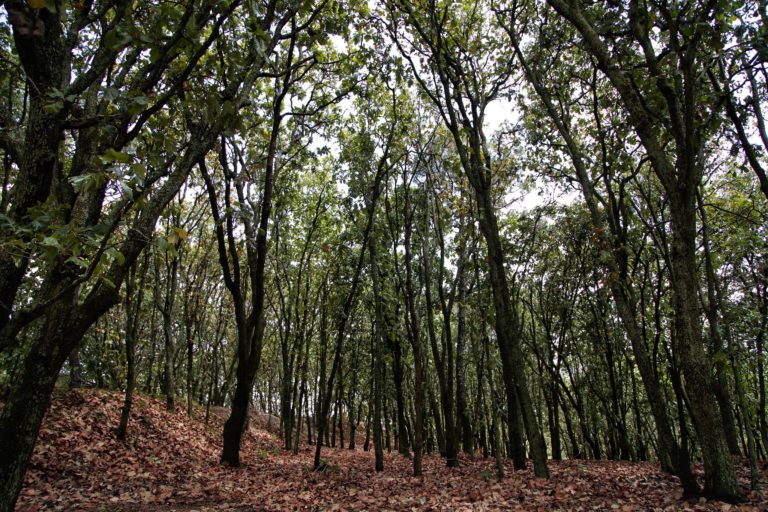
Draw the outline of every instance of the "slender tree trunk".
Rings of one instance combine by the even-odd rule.
[[[298,454],[300,443],[302,423],[302,408],[306,393],[306,376],[303,376],[300,387],[297,406],[296,431],[294,438],[294,442],[292,447],[292,451],[294,455]]]
[[[504,259],[498,226],[489,191],[475,188],[479,224],[487,245],[490,275],[496,322],[497,340],[501,356],[504,380],[507,391],[507,398],[510,409],[510,430],[516,430],[517,414],[521,415],[534,460],[534,471],[537,477],[548,478],[546,445],[536,420],[525,374],[525,359],[522,352],[517,314],[513,309],[510,299],[510,291],[505,272]],[[519,464],[519,454],[516,459]]]
[[[429,259],[431,256],[428,252],[426,245],[422,243],[422,272],[421,279],[424,284],[424,294],[427,317],[428,334],[436,371],[444,429],[441,434],[444,440],[444,447],[441,451],[441,455],[445,456],[448,467],[457,467],[457,443],[454,418],[453,359],[452,341],[450,334],[450,314],[444,306],[442,309],[444,318],[439,345],[437,337],[434,319],[432,312],[434,308],[431,279],[433,272]],[[438,288],[443,286],[442,282],[438,282]],[[437,273],[442,276],[442,268]]]
[[[491,441],[495,461],[496,475],[499,480],[503,479],[505,473],[504,468],[502,447],[503,445],[502,441],[503,437],[501,431],[501,405],[497,398],[497,394],[494,383],[494,372],[490,368],[486,373],[487,383],[490,397],[489,402],[490,413],[492,417],[491,430]],[[489,361],[488,344],[486,344],[484,350],[486,354],[486,361]],[[480,382],[479,385],[484,385]]]
[[[414,401],[413,452],[413,475],[419,477],[422,473],[422,459],[424,447],[425,376],[420,322],[416,308],[416,291],[413,284],[412,241],[414,211],[411,207],[409,189],[406,188],[405,195],[404,244],[404,261],[406,273],[405,292],[407,315],[406,328],[414,358]]]
[[[549,420],[552,456],[553,460],[562,460],[562,452],[560,438],[559,393],[559,389],[555,381],[553,380],[549,383],[550,399],[551,403],[549,413]]]
[[[163,391],[166,397],[166,409],[173,412],[175,405],[174,359],[175,353],[175,348],[173,330],[173,310],[175,302],[178,277],[178,260],[177,255],[170,256],[166,253],[165,258],[172,257],[170,263],[166,262],[165,283],[166,289],[161,301],[159,261],[155,262],[155,295],[156,305],[163,319],[164,351],[163,376]]]
[[[705,313],[710,326],[711,354],[723,354],[726,349],[723,339],[720,318],[722,307],[720,303],[718,291],[720,285],[717,279],[709,247],[709,228],[706,214],[700,193],[697,193],[697,202],[702,224],[702,243],[704,247],[704,263],[706,282],[706,296]],[[740,455],[734,413],[731,404],[732,400],[728,380],[726,367],[728,358],[724,357],[715,359],[714,369],[713,391],[719,406],[727,445],[730,453],[734,455]],[[735,366],[732,371],[736,372]]]
[[[309,413],[309,399],[307,399],[305,405],[305,415],[307,419],[306,421],[307,427],[307,443],[311,446],[313,443],[313,434],[312,427],[313,421],[309,421],[311,417]]]
[[[471,421],[469,415],[467,401],[467,394],[465,380],[465,374],[467,370],[465,363],[466,341],[466,292],[464,280],[462,277],[458,284],[458,314],[457,335],[456,358],[456,405],[458,421],[458,427],[461,433],[460,437],[463,451],[467,454],[473,454],[475,449],[473,431]]]
[[[366,421],[366,433],[363,448],[364,452],[368,452],[370,447],[371,428],[372,420],[371,408],[369,406],[369,409]]]
[[[768,323],[768,314],[763,310],[763,319],[760,331],[757,334],[755,342],[757,354],[758,393],[759,401],[758,407],[759,417],[759,424],[762,443],[768,453],[768,421],[767,417],[768,409],[766,406],[766,393],[765,370],[763,345],[766,323]]]
[[[395,338],[392,342],[390,347],[394,357],[393,365],[392,369],[394,381],[397,423],[398,452],[405,457],[410,457],[410,445],[408,435],[408,427],[405,412],[405,400],[403,387],[404,381],[402,340],[392,332],[387,338]]]
[[[149,251],[145,251],[144,268],[138,283],[138,290],[134,299],[134,289],[136,266],[131,270],[126,280],[125,315],[125,344],[127,369],[125,397],[120,419],[116,434],[118,439],[125,439],[127,432],[127,428],[132,405],[135,385],[135,344],[141,307],[143,301],[144,281],[149,261]]]
[[[385,382],[384,378],[383,339],[384,320],[383,301],[381,293],[375,293],[374,301],[375,317],[375,323],[372,334],[373,356],[373,387],[374,391],[373,402],[373,436],[375,455],[375,469],[377,473],[384,470],[383,452],[382,419],[383,398]],[[368,247],[373,290],[382,290],[378,268],[376,234],[370,236]]]
[[[741,409],[745,432],[747,437],[747,452],[750,462],[750,475],[751,487],[754,491],[759,489],[759,471],[757,465],[757,452],[749,407],[741,380],[740,368],[736,361],[740,351],[734,342],[730,332],[730,324],[727,320],[720,283],[716,275],[709,245],[709,227],[706,212],[701,195],[699,193],[697,198],[702,224],[702,241],[704,249],[705,267],[707,282],[707,294],[708,300],[707,315],[710,325],[710,333],[714,351],[720,351],[725,350],[723,336],[727,341],[735,387],[737,394],[739,408]],[[720,403],[728,443],[731,454],[739,455],[738,444],[734,448],[733,443],[736,436],[733,414],[730,404],[730,395],[724,366],[722,362],[717,365],[716,372],[716,395]],[[720,312],[723,316],[723,332],[721,331]]]
[[[283,437],[285,450],[290,450],[292,446],[292,432],[293,428],[291,411],[292,409],[292,400],[291,396],[293,375],[288,359],[287,348],[287,341],[283,356],[283,369],[280,390],[280,431]]]
[[[144,392],[149,395],[153,395],[154,383],[153,377],[155,369],[155,363],[157,348],[157,337],[156,314],[156,308],[151,308],[152,310],[150,314],[149,337],[148,344],[150,348],[150,352],[147,365],[147,376],[144,387]]]
[[[323,435],[326,430],[326,423],[331,403],[331,392],[336,375],[341,365],[342,349],[348,322],[352,309],[353,302],[357,295],[357,290],[364,261],[367,246],[373,223],[376,204],[380,194],[381,183],[387,170],[387,162],[394,135],[394,123],[389,134],[387,143],[383,153],[379,160],[371,191],[370,203],[367,205],[368,215],[366,226],[364,230],[360,252],[351,283],[338,316],[333,360],[330,373],[328,378],[327,389],[323,390],[325,395],[320,406],[316,447],[313,466],[315,470],[319,470]],[[327,304],[327,300],[322,303]]]

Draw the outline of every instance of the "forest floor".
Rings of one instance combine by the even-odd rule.
[[[207,426],[199,409],[200,418],[188,418],[181,404],[177,413],[167,413],[161,400],[140,396],[136,397],[127,440],[119,442],[114,435],[122,404],[121,393],[92,390],[58,393],[45,419],[16,510],[22,512],[45,510],[78,510],[99,512],[168,510],[185,512],[273,510],[597,510],[639,511],[652,510],[768,510],[768,467],[762,466],[762,492],[748,492],[748,467],[743,463],[738,471],[748,502],[738,505],[702,500],[685,501],[675,478],[661,472],[656,464],[606,461],[550,461],[551,480],[535,479],[532,470],[513,472],[509,466],[502,482],[495,479],[493,459],[462,457],[460,468],[448,469],[438,455],[425,457],[423,478],[410,477],[411,462],[395,453],[385,454],[385,472],[375,474],[373,452],[324,448],[325,472],[311,472],[312,448],[304,444],[297,456],[282,450],[279,438],[257,426],[248,433],[240,456],[244,467],[234,469],[219,465],[222,419],[213,414]]]

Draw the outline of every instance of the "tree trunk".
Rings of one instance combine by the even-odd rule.
[[[397,423],[397,436],[398,440],[397,447],[400,454],[406,457],[410,457],[410,445],[408,435],[408,427],[405,412],[405,400],[403,387],[404,381],[402,340],[392,331],[388,338],[395,338],[392,342],[390,347],[394,356],[393,366],[392,368],[394,381]]]
[[[163,391],[166,397],[166,407],[168,411],[173,411],[175,407],[174,357],[175,353],[175,348],[173,330],[173,310],[175,302],[178,277],[178,258],[176,254],[171,255],[165,254],[166,261],[165,270],[165,294],[161,296],[160,287],[160,280],[159,261],[155,261],[155,296],[156,306],[160,312],[163,320],[164,350],[163,377]],[[171,261],[166,260],[170,257]]]
[[[82,338],[85,328],[70,328],[75,293],[71,292],[63,299],[54,304],[46,318],[39,335],[33,342],[19,375],[12,387],[6,403],[0,414],[0,504],[1,511],[12,511],[23,482],[24,477],[37,437],[42,421],[51,400],[51,396],[61,368],[68,355]]]
[[[413,284],[412,241],[414,212],[411,206],[409,188],[405,189],[404,246],[404,261],[406,273],[405,293],[407,316],[406,329],[413,354],[414,364],[414,396],[413,457],[413,475],[419,477],[422,473],[422,459],[424,447],[424,426],[425,394],[424,365],[422,345],[421,328],[416,306],[416,291]]]
[[[224,424],[223,435],[223,449],[221,459],[221,463],[234,467],[240,467],[240,449],[243,436],[247,428],[249,416],[250,395],[256,371],[250,368],[248,364],[239,359],[238,364],[235,390],[231,404],[230,415]]]
[[[143,301],[144,283],[149,257],[149,251],[145,251],[144,270],[139,281],[137,294],[134,299],[134,288],[136,269],[135,265],[131,270],[126,281],[125,312],[125,344],[127,371],[125,396],[119,424],[116,434],[118,439],[125,439],[127,432],[127,428],[132,405],[135,382],[135,345],[141,306]]]
[[[465,373],[467,369],[465,365],[466,339],[466,304],[465,306],[466,293],[464,280],[462,277],[458,284],[458,315],[457,334],[456,357],[456,406],[462,449],[467,454],[473,454],[475,449],[474,442],[473,430],[468,410],[467,399],[467,394],[465,380]]]
[[[671,253],[673,302],[675,311],[674,326],[679,342],[681,364],[685,379],[685,383],[698,440],[701,447],[705,470],[705,486],[704,491],[707,496],[733,500],[741,496],[733,464],[725,439],[725,434],[719,409],[712,392],[713,381],[709,361],[701,337],[701,326],[699,322],[697,268],[695,251],[696,245],[695,190],[670,199],[672,242]]]
[[[373,436],[375,456],[375,471],[380,472],[384,470],[382,427],[382,415],[384,388],[385,384],[384,378],[383,339],[384,322],[383,299],[381,293],[374,293],[375,324],[372,335],[373,366],[372,370],[373,374]],[[376,235],[370,237],[368,246],[373,289],[378,291],[382,289],[378,267]]]
[[[534,471],[537,477],[548,478],[546,445],[536,420],[529,392],[525,370],[525,359],[522,352],[517,314],[513,309],[510,299],[510,291],[507,281],[503,254],[497,221],[488,190],[476,189],[475,194],[478,211],[478,221],[487,245],[489,270],[496,322],[497,342],[500,350],[504,380],[507,391],[507,399],[510,406],[510,430],[516,430],[517,413],[521,415],[534,461]]]

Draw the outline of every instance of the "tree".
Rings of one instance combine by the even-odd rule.
[[[603,92],[598,90],[594,74],[576,80],[584,80],[592,86],[587,92],[594,99],[590,106],[599,132],[595,135],[589,135],[597,138],[596,150],[602,159],[600,171],[590,169],[586,155],[592,149],[584,149],[585,141],[578,140],[579,130],[575,126],[579,105],[573,105],[569,90],[560,83],[547,84],[544,80],[545,70],[553,64],[544,55],[525,56],[520,46],[517,21],[522,12],[496,10],[502,22],[529,82],[541,101],[544,111],[554,125],[558,135],[563,141],[573,164],[574,179],[579,185],[589,213],[596,244],[602,251],[601,260],[605,266],[612,296],[631,344],[657,427],[660,447],[659,456],[662,468],[679,476],[687,493],[697,494],[699,489],[691,472],[687,451],[680,448],[673,435],[658,377],[653,371],[653,366],[635,313],[638,309],[637,293],[632,284],[627,246],[627,213],[625,188],[629,181],[620,175],[612,179],[614,173],[633,175],[619,168],[621,160],[609,154],[609,149],[619,142],[606,140],[607,135],[597,99]],[[544,24],[547,29],[540,32],[540,39],[564,39],[568,34],[555,24],[551,28]],[[598,192],[598,183],[589,176],[602,175],[607,193]],[[563,81],[573,80],[580,75],[578,70],[572,74],[562,73]],[[620,190],[614,190],[613,180],[618,181]]]
[[[669,203],[671,235],[670,267],[675,317],[675,334],[679,341],[680,355],[694,423],[702,449],[705,467],[705,494],[722,499],[737,500],[740,496],[733,465],[724,442],[724,429],[718,407],[712,392],[712,373],[702,338],[696,269],[696,216],[695,197],[703,175],[703,149],[719,104],[708,99],[704,65],[705,51],[717,52],[722,46],[726,25],[712,23],[719,13],[714,5],[690,5],[690,12],[662,10],[652,15],[638,1],[596,12],[580,5],[559,0],[548,0],[548,4],[578,31],[585,48],[615,89],[627,113],[629,121],[644,148],[651,167],[663,186]],[[615,45],[613,39],[619,32],[642,51],[637,55],[629,44]],[[618,64],[619,59],[643,62],[643,66],[631,72]],[[596,15],[620,28],[615,30],[595,24]],[[662,127],[657,127],[655,119],[663,119]]]
[[[515,426],[520,416],[530,443],[537,477],[548,477],[546,447],[536,420],[524,370],[524,356],[521,345],[519,319],[512,303],[505,267],[505,257],[500,237],[492,184],[496,172],[483,130],[485,111],[489,103],[507,87],[511,69],[509,56],[503,54],[494,33],[482,22],[485,17],[484,7],[476,3],[465,9],[460,3],[448,3],[439,6],[434,2],[428,2],[422,9],[402,2],[389,5],[389,29],[401,52],[409,61],[420,87],[438,110],[452,138],[464,172],[473,189],[478,223],[486,243],[493,296],[497,342],[501,354],[510,425],[515,449],[515,464],[518,469],[525,467],[525,455],[521,434]],[[408,41],[421,55],[425,55],[428,68],[420,74],[410,50],[402,41],[406,40],[399,27],[401,16],[412,30],[413,38]],[[482,48],[484,57],[476,54]]]
[[[15,335],[33,319],[43,317],[23,360],[23,369],[0,416],[0,436],[2,447],[0,509],[10,509],[15,502],[32,449],[57,376],[68,354],[79,344],[88,327],[120,300],[119,289],[133,264],[151,240],[155,222],[187,178],[191,169],[206,153],[245,101],[262,58],[252,51],[254,67],[246,70],[240,80],[201,91],[228,109],[206,109],[207,102],[189,104],[187,126],[177,134],[186,136],[181,154],[151,151],[158,138],[151,135],[164,125],[163,109],[184,91],[183,85],[190,79],[240,3],[234,2],[216,14],[211,4],[178,11],[169,5],[143,6],[121,26],[130,6],[121,3],[104,5],[105,11],[116,9],[112,24],[97,27],[88,15],[93,5],[74,14],[65,39],[59,10],[36,12],[22,3],[7,3],[25,62],[30,89],[35,89],[36,114],[27,117],[28,133],[24,154],[35,156],[21,165],[18,191],[34,189],[34,198],[24,195],[10,201],[19,212],[15,228],[23,234],[42,220],[45,231],[70,238],[43,237],[48,250],[42,279],[31,305],[17,308],[0,333],[2,349],[16,348]],[[134,40],[135,28],[150,18],[158,25],[176,23],[175,37],[151,39],[125,51],[126,45]],[[80,62],[74,55],[89,48],[94,52],[90,67],[77,74],[75,80],[58,75],[62,62]],[[148,172],[121,149],[131,142],[150,145],[149,152],[157,155]],[[64,154],[57,150],[68,122],[81,127],[71,162],[59,160]],[[23,255],[19,266],[7,266],[2,275],[6,304],[12,303],[18,287],[16,273],[30,261]],[[109,187],[118,187],[123,192],[115,201],[105,202]],[[154,46],[154,60],[148,63],[139,58],[148,46]],[[46,207],[30,219],[31,207],[44,199]],[[124,66],[118,73],[109,72],[119,55]],[[44,23],[45,41],[40,30],[28,31],[30,24]],[[194,37],[182,37],[191,19]],[[95,38],[77,38],[79,32],[94,32]],[[114,101],[121,107],[115,114],[108,114]],[[157,87],[154,100],[143,94]],[[176,50],[183,39],[186,50]],[[182,65],[179,55],[188,56]],[[48,105],[49,97],[58,98]],[[32,177],[32,186],[24,183]]]

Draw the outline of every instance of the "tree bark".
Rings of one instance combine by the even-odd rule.
[[[137,294],[134,299],[136,266],[130,271],[126,281],[125,312],[126,319],[125,324],[125,346],[127,367],[125,397],[120,419],[116,434],[118,439],[124,439],[127,434],[127,428],[133,401],[133,395],[135,387],[136,374],[135,367],[135,345],[144,290],[144,280],[148,264],[149,251],[145,251],[144,269],[139,280]]]
[[[404,261],[406,273],[405,290],[407,317],[406,326],[414,361],[414,404],[415,412],[414,416],[413,451],[413,475],[419,477],[422,473],[422,459],[424,447],[424,438],[425,387],[422,346],[421,327],[416,307],[416,292],[413,281],[413,265],[412,242],[414,211],[411,206],[410,199],[410,191],[406,187],[404,202],[405,213],[404,222]]]
[[[663,114],[670,120],[669,136],[675,143],[674,162],[668,155],[655,127],[659,124],[646,111],[642,97],[623,67],[616,64],[588,16],[578,5],[561,0],[546,1],[579,32],[585,48],[594,58],[597,66],[607,77],[619,95],[628,114],[628,118],[646,152],[650,164],[665,190],[669,204],[671,241],[670,259],[674,330],[679,339],[680,358],[695,429],[701,446],[705,469],[705,495],[732,502],[742,499],[733,464],[725,442],[725,433],[719,408],[712,392],[713,379],[702,337],[699,313],[697,272],[695,194],[701,179],[701,125],[697,118],[706,106],[695,104],[700,98],[695,81],[697,60],[695,45],[684,45],[685,51],[679,54],[682,80],[672,85],[664,78],[653,48],[643,31],[641,16],[648,16],[637,10],[635,3],[630,6],[630,32],[641,46],[649,72],[668,108]]]

